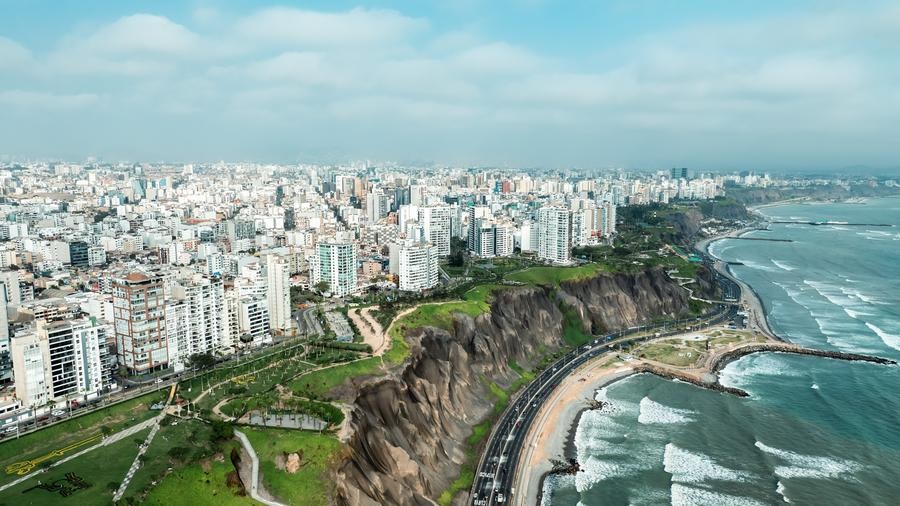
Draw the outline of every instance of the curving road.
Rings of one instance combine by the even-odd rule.
[[[720,304],[713,313],[705,318],[670,321],[658,324],[635,327],[597,338],[590,343],[570,351],[545,369],[526,387],[515,395],[514,399],[494,425],[479,463],[470,495],[470,503],[474,506],[491,506],[508,502],[515,492],[512,487],[520,454],[525,444],[524,439],[541,406],[561,381],[587,361],[605,354],[613,353],[615,349],[651,339],[684,332],[684,327],[716,324],[734,317],[738,309],[736,305]],[[715,272],[724,292],[729,294],[740,293],[740,288],[732,280]],[[658,333],[646,331],[658,328],[666,330]]]

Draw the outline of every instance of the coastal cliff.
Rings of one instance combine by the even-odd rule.
[[[586,328],[613,330],[639,324],[659,316],[682,313],[688,309],[688,294],[659,269],[633,274],[603,275],[581,281],[564,283],[558,288],[518,287],[501,290],[494,294],[490,311],[475,318],[460,314],[455,315],[453,331],[432,328],[414,329],[406,336],[411,345],[411,355],[403,367],[392,375],[373,380],[361,387],[354,400],[350,417],[353,433],[336,471],[337,503],[344,505],[409,505],[432,504],[432,500],[448,487],[468,458],[466,441],[473,427],[490,416],[494,408],[489,386],[491,382],[506,388],[518,376],[509,365],[514,362],[529,367],[545,353],[563,347],[562,333],[566,318],[560,303],[576,308]]]
[[[654,269],[632,274],[616,274],[599,276],[580,281],[564,282],[561,287],[565,301],[577,309],[583,322],[589,326],[585,329],[595,334],[618,330],[644,322],[647,318],[660,316],[675,317],[687,310],[689,302],[689,293],[676,284],[660,269]],[[715,291],[713,276],[704,266],[698,272],[698,282],[701,293]]]

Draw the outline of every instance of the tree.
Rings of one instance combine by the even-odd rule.
[[[329,282],[323,280],[315,284],[313,288],[320,293],[324,293],[330,289],[330,285]]]
[[[233,437],[234,430],[232,424],[218,420],[214,420],[210,422],[212,431],[210,437],[211,441],[215,442],[219,442],[227,440]]]
[[[209,368],[214,366],[216,362],[215,357],[211,353],[207,352],[205,353],[201,353],[195,354],[190,356],[188,360],[188,364],[191,368],[204,369]]]

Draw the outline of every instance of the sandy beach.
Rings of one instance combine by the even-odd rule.
[[[517,492],[512,499],[514,505],[533,505],[538,503],[542,485],[543,478],[551,469],[550,459],[563,459],[567,444],[574,435],[574,431],[581,413],[588,408],[587,399],[593,399],[597,390],[613,382],[628,376],[633,373],[631,366],[624,364],[614,356],[608,356],[586,364],[564,380],[543,406],[529,432],[527,449],[522,452],[517,469],[524,470],[517,482]]]

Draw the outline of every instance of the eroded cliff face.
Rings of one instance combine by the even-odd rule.
[[[675,314],[687,309],[688,295],[660,270],[632,275],[606,276],[575,283],[567,283],[559,290],[528,287],[511,288],[495,293],[490,312],[474,319],[458,314],[452,332],[431,328],[410,331],[411,356],[402,369],[393,375],[369,382],[359,389],[350,419],[355,433],[347,444],[345,456],[336,473],[337,503],[344,505],[412,505],[427,504],[449,486],[466,459],[466,441],[474,426],[489,416],[494,403],[485,379],[506,386],[516,377],[508,365],[512,360],[524,365],[532,364],[542,353],[564,346],[561,338],[565,317],[559,307],[561,298],[581,312],[586,325],[609,330],[631,326],[664,314]]]
[[[618,274],[599,276],[582,281],[564,282],[561,287],[560,297],[578,310],[586,329],[596,334],[618,330],[636,325],[658,316],[677,317],[683,314],[689,307],[689,293],[672,281],[662,269],[653,269],[634,274]],[[715,298],[716,287],[713,275],[709,270],[702,266],[698,270],[697,280],[690,285],[700,296]]]

